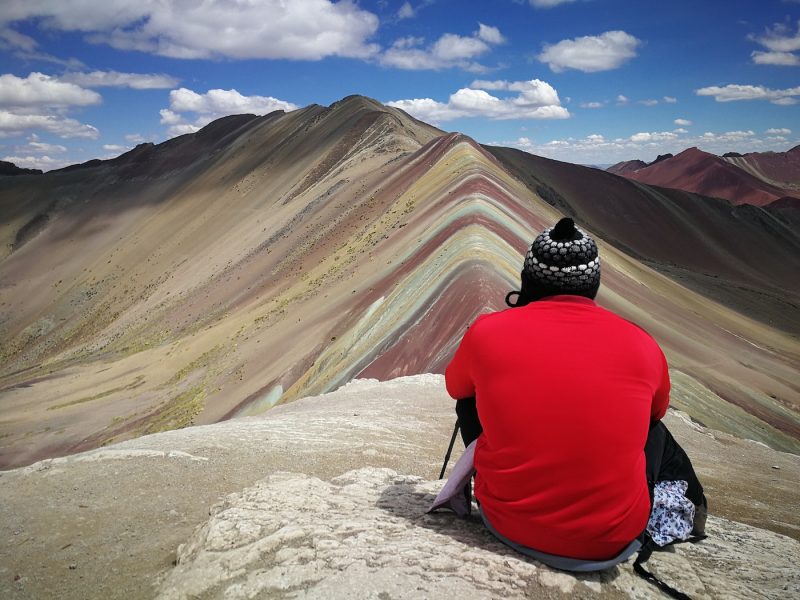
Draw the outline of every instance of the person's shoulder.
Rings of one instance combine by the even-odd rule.
[[[507,309],[481,314],[473,322],[472,329],[483,329],[497,324],[508,318],[509,314],[513,309]]]
[[[643,338],[658,346],[657,342],[649,332],[640,325],[635,322],[623,317],[617,313],[606,308],[597,305],[597,308],[604,313],[607,318],[618,323],[620,327],[627,330],[633,334]]]

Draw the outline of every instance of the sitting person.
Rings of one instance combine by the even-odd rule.
[[[456,410],[465,446],[477,439],[474,453],[475,493],[486,526],[505,543],[531,556],[556,559],[552,566],[574,570],[593,570],[621,562],[642,546],[657,482],[680,482],[678,493],[684,492],[695,515],[689,515],[689,530],[702,535],[706,513],[704,493],[687,456],[660,421],[668,408],[670,384],[667,362],[658,344],[641,328],[594,303],[600,282],[600,264],[595,241],[566,217],[536,238],[526,256],[521,276],[521,290],[505,297],[511,309],[480,316],[467,330],[445,374],[447,391],[457,401]]]

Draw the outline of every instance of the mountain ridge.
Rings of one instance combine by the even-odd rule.
[[[723,198],[735,204],[749,204],[764,206],[786,196],[800,198],[800,147],[793,148],[786,152],[752,153],[744,154],[728,153],[722,158],[692,146],[674,156],[660,157],[650,164],[643,164],[639,161],[626,161],[612,166],[607,171],[647,184],[693,192],[707,196]]]
[[[506,166],[551,205],[580,220],[610,242],[667,275],[675,275],[678,268],[687,275],[680,280],[695,289],[747,314],[759,315],[762,321],[780,323],[781,327],[796,334],[800,333],[800,322],[785,318],[794,312],[787,299],[797,297],[799,290],[794,272],[799,267],[800,241],[796,235],[798,220],[770,208],[757,208],[749,205],[733,206],[726,202],[676,190],[642,186],[596,170],[577,169],[573,165],[507,148],[493,147],[490,151],[505,160]],[[779,264],[770,261],[769,256],[785,254],[789,261]],[[772,298],[763,304],[768,292]]]
[[[42,173],[42,170],[38,169],[31,169],[18,167],[17,165],[12,162],[6,161],[0,161],[0,176],[8,176],[31,175],[37,175]]]
[[[791,228],[793,209],[732,208],[720,201],[670,194],[590,169],[484,147],[460,133],[446,133],[363,97],[350,97],[337,103],[259,117],[228,118],[203,131],[82,169],[0,180],[0,334],[3,338],[0,396],[4,407],[0,429],[0,465],[6,468],[150,433],[255,413],[302,396],[333,390],[355,377],[386,378],[443,369],[468,323],[482,312],[503,309],[505,293],[517,286],[523,253],[535,234],[577,208],[587,216],[580,222],[597,237],[605,263],[599,303],[640,324],[656,337],[692,393],[675,401],[697,419],[783,449],[800,451],[795,378],[798,350],[789,311],[780,309],[798,297],[791,278],[798,238]],[[671,230],[635,222],[649,217],[639,209],[627,215],[606,202],[581,205],[574,184],[598,194],[613,185],[638,190],[638,198],[672,220]],[[743,248],[748,241],[774,258],[759,269],[749,260],[723,262],[722,254],[742,255],[715,221],[722,219]],[[671,250],[675,233],[711,240]],[[683,272],[700,279],[693,292],[684,286]],[[616,221],[636,234],[632,237],[611,225]]]

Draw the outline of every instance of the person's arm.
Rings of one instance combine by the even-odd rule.
[[[654,395],[651,410],[651,422],[660,421],[666,413],[669,403],[670,386],[671,387],[667,360],[662,351],[659,350],[662,366],[662,372],[661,381]]]
[[[466,448],[469,444],[480,436],[483,431],[478,414],[476,400],[476,397],[461,398],[456,401],[456,412],[462,439]]]
[[[482,429],[477,412],[474,383],[470,372],[472,327],[470,327],[464,335],[455,355],[446,369],[445,374],[447,391],[456,401],[456,412],[463,442],[466,447],[482,433]]]
[[[471,373],[471,341],[474,323],[465,333],[451,361],[445,371],[446,388],[449,395],[456,400],[475,396],[475,388]]]

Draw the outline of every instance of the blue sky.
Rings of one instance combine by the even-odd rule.
[[[448,131],[461,131],[481,142],[514,146],[534,153],[578,163],[605,164],[636,158],[647,160],[694,145],[711,152],[784,151],[800,143],[800,0],[709,0],[645,2],[630,0],[364,0],[360,1],[290,0],[6,0],[0,6],[0,159],[46,170],[94,158],[110,158],[143,141],[158,142],[195,129],[225,114],[290,110],[314,103],[327,105],[349,94],[362,94],[397,106]]]

